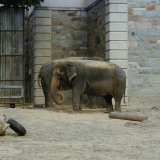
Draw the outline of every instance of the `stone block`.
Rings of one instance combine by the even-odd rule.
[[[157,74],[160,75],[160,67],[154,67],[153,70],[153,74]]]
[[[35,41],[34,48],[35,49],[50,49],[51,47],[51,42],[37,41]]]
[[[42,66],[43,65],[35,65],[34,68],[34,73],[36,72],[40,72],[39,71]]]
[[[51,57],[51,49],[37,49],[35,50],[34,51],[34,57]]]
[[[39,71],[37,72],[35,72],[33,76],[33,81],[34,89],[41,89],[38,84],[38,77]],[[41,84],[40,83],[40,85],[41,85]]]
[[[34,89],[34,97],[43,97],[44,95],[42,89]],[[35,87],[34,86],[34,88],[35,88]]]
[[[128,37],[128,36],[127,32],[109,32],[107,33],[106,33],[105,37],[105,41],[122,41],[120,40],[124,41],[122,40],[127,41]]]
[[[127,17],[128,19],[127,13],[110,13],[106,15],[105,18],[105,23],[109,23],[110,21],[115,22],[127,22]]]
[[[47,34],[43,33],[45,34],[38,33],[34,35],[34,41],[51,41],[51,34]]]
[[[118,32],[123,31],[121,32],[127,31],[128,27],[127,29],[127,23],[123,23],[113,22],[109,22],[111,23],[107,23],[105,27],[105,30],[108,31],[113,31]]]
[[[41,17],[50,18],[51,16],[51,10],[35,10],[35,14],[34,14],[37,19],[37,17]]]
[[[124,4],[122,3],[127,4],[127,0],[105,0],[105,5],[110,4]]]
[[[62,26],[53,26],[51,27],[52,31],[62,31],[64,27]]]
[[[34,60],[34,65],[42,65],[50,61],[51,61],[51,57],[35,57]]]
[[[55,35],[55,40],[64,41],[66,37],[62,35],[57,35],[56,37]]]
[[[50,35],[51,31],[51,26],[35,26],[34,29],[34,33],[45,33],[45,34],[49,33]]]
[[[113,50],[118,49],[127,50],[128,48],[127,41],[110,41],[105,44],[105,49],[108,50]]]
[[[111,63],[115,63],[116,64],[122,68],[124,69],[128,68],[128,61],[126,60],[110,60]]]
[[[143,16],[146,18],[160,18],[160,11],[147,11],[143,13]]]
[[[156,67],[157,65],[157,63],[156,58],[148,58],[147,61],[147,66],[150,67]]]
[[[136,22],[135,25],[136,23],[136,28],[141,28],[139,29],[144,28],[148,28],[146,29],[151,28],[152,28],[152,24],[149,22]]]
[[[134,28],[135,28],[135,22],[133,21],[128,21],[128,27],[129,29]]]
[[[119,59],[120,60],[127,60],[128,58],[128,54],[127,50],[108,50],[110,51],[106,51],[105,55],[105,59],[110,59],[115,60]]]
[[[128,7],[127,9],[127,4],[110,4],[106,6],[105,9],[106,14],[107,13],[112,12],[114,13],[117,12],[115,13],[124,12],[122,13],[126,12],[127,14]]]
[[[35,18],[34,24],[37,25],[45,25],[43,26],[49,25],[50,27],[51,23],[51,19],[49,18],[45,18],[47,17],[43,18]]]
[[[43,97],[39,97],[35,96],[34,99],[34,105],[44,105],[45,103],[45,98]]]
[[[139,70],[139,74],[152,74],[153,70],[153,67],[141,67]]]

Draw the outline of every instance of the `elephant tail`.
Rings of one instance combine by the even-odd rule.
[[[125,97],[125,92],[124,95],[124,104],[126,104]]]
[[[124,93],[123,97],[124,95],[124,104],[126,104],[125,97],[126,84],[126,83],[125,81]]]
[[[41,89],[42,87],[40,81],[41,78],[39,73],[37,77],[38,83],[38,85]]]

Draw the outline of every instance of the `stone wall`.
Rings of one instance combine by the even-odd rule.
[[[102,58],[105,59],[105,1],[103,0],[99,1],[97,1],[97,3],[88,7],[87,10],[87,23],[88,33],[87,31],[88,37],[88,51],[91,57],[92,56],[97,56]]]
[[[87,15],[85,10],[79,9],[77,10],[76,8],[71,10],[54,8],[51,11],[51,28],[52,34],[51,38],[52,52],[51,58],[52,60],[54,59],[66,57],[71,56],[88,56],[87,49],[87,23],[86,18],[87,20]]]
[[[128,47],[128,51],[129,55],[128,56],[129,60],[128,79],[129,87],[128,88],[129,95],[129,105],[134,106],[139,106],[141,105],[145,107],[147,105],[151,106],[155,105],[159,105],[160,101],[160,4],[159,0],[140,0],[134,1],[132,0],[128,0],[128,42],[129,40]]]

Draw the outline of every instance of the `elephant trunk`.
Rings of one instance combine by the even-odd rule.
[[[60,79],[59,81],[58,77],[54,76],[52,78],[50,90],[51,96],[53,100],[56,104],[60,105],[64,102],[64,98],[63,94],[59,93],[58,94],[58,90],[60,83]]]

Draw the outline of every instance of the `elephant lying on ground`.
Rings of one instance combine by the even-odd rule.
[[[104,98],[106,102],[106,112],[110,112],[113,111],[112,98],[112,96],[115,100],[115,111],[121,111],[120,103],[123,96],[125,97],[126,79],[126,76],[124,71],[118,65],[101,61],[75,60],[57,60],[59,61],[55,61],[55,63],[53,75],[51,85],[51,94],[52,98],[55,103],[59,104],[63,103],[63,98],[59,100],[59,95],[58,91],[60,83],[62,82],[67,85],[71,87],[73,91],[73,112],[78,112],[82,110],[80,103],[81,99],[83,93],[89,94],[95,96],[99,96],[104,97]]]
[[[55,64],[55,61],[57,61],[56,62],[60,60],[61,61],[63,59],[61,59],[57,60],[54,60],[43,65],[40,70],[38,76],[38,83],[40,88],[42,85],[43,92],[45,97],[45,106],[46,108],[50,107],[54,107],[53,101],[51,97],[50,90],[50,86],[52,78],[54,68]],[[69,60],[77,59],[86,60],[90,60],[103,61],[103,59],[98,57],[70,57],[66,58],[62,58],[64,59]],[[94,96],[90,96],[92,95],[88,96],[88,97],[90,104],[90,108],[92,109],[97,108],[96,103],[95,105],[95,100]],[[72,89],[70,85],[63,84],[63,82],[61,82],[61,90],[67,90]],[[40,85],[40,78],[41,80],[41,86]]]

